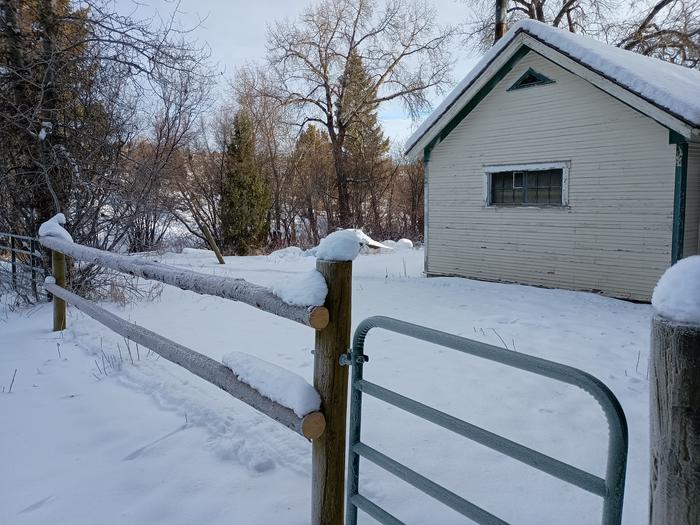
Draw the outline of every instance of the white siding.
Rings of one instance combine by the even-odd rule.
[[[690,143],[689,147],[688,170],[686,192],[686,205],[685,224],[684,247],[683,253],[684,257],[700,253],[700,143]]]
[[[432,153],[429,164],[429,211],[427,273],[435,275],[454,275],[575,289],[596,290],[615,296],[648,300],[658,278],[671,262],[675,145],[670,145],[668,130],[532,51],[522,59]],[[570,160],[569,206],[562,209],[485,207],[483,203],[483,165],[533,163]],[[552,84],[506,92],[529,66],[556,81]]]

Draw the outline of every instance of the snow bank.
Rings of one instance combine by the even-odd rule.
[[[239,380],[249,385],[266,397],[292,410],[301,417],[320,408],[320,398],[315,389],[300,376],[278,366],[245,353],[239,352],[232,352],[223,356],[222,363],[233,371]]]
[[[521,20],[514,25],[481,59],[477,64],[432,113],[425,120],[407,141],[405,147],[406,151],[410,150],[421,138],[466,91],[490,64],[493,59],[521,32],[528,34],[620,84],[636,94],[697,125],[700,124],[700,98],[698,94],[700,83],[700,71],[665,62],[661,60],[618,48],[586,36],[576,34],[533,20]]]
[[[360,251],[362,244],[355,231],[351,230],[340,230],[332,233],[322,240],[316,250],[316,256],[318,259],[332,261],[350,261],[355,259]]]
[[[412,241],[408,239],[404,238],[397,240],[396,245],[395,244],[396,249],[412,249],[414,246]]]
[[[318,306],[323,305],[328,291],[326,282],[323,276],[316,269],[292,278],[287,278],[273,283],[270,289],[275,295],[283,300],[286,304],[305,306]]]
[[[284,261],[288,259],[292,259],[304,256],[304,252],[301,248],[294,246],[289,246],[289,247],[281,249],[274,251],[268,255],[268,258],[276,262],[280,262]]]
[[[679,261],[665,272],[657,283],[652,296],[652,306],[657,314],[677,322],[685,323],[700,324],[700,256],[690,256]]]
[[[39,237],[57,237],[72,243],[73,240],[69,233],[62,227],[66,222],[65,215],[62,213],[58,213],[50,219],[42,224],[39,229]]]

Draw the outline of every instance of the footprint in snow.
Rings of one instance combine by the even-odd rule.
[[[53,498],[53,496],[49,496],[47,497],[42,499],[28,506],[19,512],[18,514],[22,514],[31,512],[36,510],[40,508],[49,501]]]

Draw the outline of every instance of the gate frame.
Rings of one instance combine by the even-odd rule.
[[[0,251],[6,251],[10,253],[11,278],[10,287],[15,291],[23,285],[25,280],[29,281],[29,286],[26,291],[33,296],[34,301],[39,301],[41,296],[39,289],[42,284],[47,273],[43,263],[44,257],[37,249],[40,245],[39,238],[15,234],[8,232],[0,232]],[[18,260],[18,254],[25,255],[29,261],[25,262]],[[18,273],[21,280],[18,287]],[[28,274],[29,278],[25,279],[24,274]],[[18,272],[18,268],[23,269]]]
[[[615,525],[621,523],[628,447],[628,432],[626,419],[620,403],[608,387],[592,375],[575,368],[418,325],[383,316],[375,316],[363,320],[355,330],[351,354],[344,355],[340,363],[352,365],[348,457],[346,525],[356,525],[358,507],[381,523],[396,525],[403,523],[359,493],[359,459],[365,458],[465,516],[480,524],[508,524],[502,520],[360,441],[361,426],[362,392],[422,418],[603,498],[602,525]],[[366,337],[372,328],[380,328],[459,351],[578,387],[592,395],[602,408],[608,422],[609,432],[605,479],[594,475],[389,390],[363,379],[363,365],[368,359],[364,351]]]

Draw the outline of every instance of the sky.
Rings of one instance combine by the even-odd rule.
[[[221,86],[226,87],[226,79],[231,78],[236,67],[250,62],[263,61],[266,53],[266,27],[276,20],[296,18],[314,0],[182,0],[178,3],[170,0],[116,0],[119,11],[128,12],[135,10],[138,16],[152,16],[155,12],[165,17],[176,8],[179,12],[178,19],[184,27],[196,27],[192,36],[202,43],[206,43],[210,49],[212,61],[218,63],[222,76]],[[401,146],[420,122],[413,123],[400,103],[388,103],[380,107],[379,115],[385,134]],[[462,0],[427,0],[436,7],[439,24],[445,25],[461,22],[467,17],[467,6]],[[476,62],[477,58],[455,41],[452,50],[456,62],[453,74],[455,82],[461,80]],[[430,94],[434,108],[441,100],[441,96]]]

